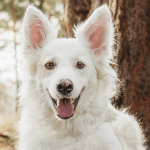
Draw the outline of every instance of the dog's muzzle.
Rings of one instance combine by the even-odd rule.
[[[58,114],[57,113],[58,117],[59,117],[63,119],[68,119],[74,116],[74,112],[77,105],[79,101],[80,97],[80,95],[74,100],[67,98],[62,98],[57,101],[53,98],[52,97],[53,104],[56,109]]]
[[[57,99],[57,100],[53,98],[50,94],[49,90],[47,88],[48,94],[49,94],[51,99],[53,103],[53,105],[57,113],[57,116],[62,119],[68,119],[74,116],[75,111],[81,96],[81,94],[84,88],[81,90],[81,92],[78,97],[74,99],[65,97]]]

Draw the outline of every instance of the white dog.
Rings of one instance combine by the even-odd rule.
[[[134,117],[116,110],[110,103],[110,99],[116,91],[116,85],[117,75],[110,65],[112,58],[113,32],[113,26],[109,9],[105,5],[97,9],[96,9],[89,19],[77,27],[74,31],[76,38],[64,39],[65,38],[57,39],[57,33],[42,12],[31,6],[28,7],[24,18],[24,36],[22,66],[25,77],[20,93],[21,97],[20,101],[21,113],[21,118],[19,126],[19,133],[20,131],[18,147],[19,150],[144,150],[143,139],[140,128]]]

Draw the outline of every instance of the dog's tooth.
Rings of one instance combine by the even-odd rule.
[[[72,103],[76,102],[75,101],[75,99],[72,99]]]

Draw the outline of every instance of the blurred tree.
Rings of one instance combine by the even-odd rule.
[[[18,90],[19,86],[18,75],[17,70],[18,70],[17,51],[17,46],[18,44],[16,40],[17,33],[18,33],[21,27],[21,22],[25,11],[28,5],[33,5],[40,9],[47,15],[48,12],[48,15],[49,19],[54,16],[56,18],[58,18],[58,22],[61,22],[63,19],[59,17],[62,16],[62,12],[60,12],[64,10],[59,10],[60,4],[61,6],[61,0],[4,0],[0,2],[0,13],[7,15],[7,18],[0,19],[0,33],[7,31],[13,31],[14,34],[13,41],[15,53],[15,59],[16,63],[15,67],[16,77],[16,99],[18,102]],[[5,46],[11,42],[6,39],[4,41],[2,38],[1,42],[2,40],[4,44],[0,47],[1,49],[2,50]],[[16,109],[17,111],[17,106]],[[58,8],[56,8],[57,6]]]
[[[17,63],[18,65],[17,60],[17,50],[16,33],[17,32],[16,25],[17,21],[19,21],[22,17],[24,13],[25,9],[25,6],[21,5],[22,2],[23,4],[23,0],[5,0],[1,2],[0,12],[4,12],[8,14],[10,18],[9,19],[9,20],[2,24],[4,26],[0,26],[0,27],[4,29],[4,31],[7,30],[12,30],[14,34],[14,38],[13,43],[14,41],[15,58],[16,64],[15,64],[16,80],[16,99],[18,102],[18,89],[19,85],[18,78],[17,67],[18,69]],[[13,25],[12,26],[8,26],[8,22],[9,22],[12,21],[13,23]]]
[[[42,10],[43,10],[43,6],[44,0],[40,0],[40,2],[39,9]]]
[[[90,16],[95,9],[100,6],[105,4],[109,5],[109,0],[91,0],[91,8],[88,16]]]
[[[64,11],[65,9],[64,15],[65,29],[66,33],[66,37],[73,37],[74,35],[72,30],[72,26],[73,28],[75,24],[76,26],[77,24],[86,20],[88,16],[89,12],[91,8],[91,0],[65,0],[63,1],[64,3]]]
[[[10,94],[10,90],[12,90],[12,88],[8,88],[5,84],[0,82],[0,114],[6,114],[4,113],[8,114],[6,113],[10,114],[8,113],[14,113],[11,108],[13,104],[12,103],[11,98],[12,98]]]
[[[73,30],[72,32],[72,27],[74,27],[74,25],[78,25],[77,24],[82,22],[86,20],[98,6],[100,6],[104,4],[109,4],[109,0],[63,0],[64,6],[64,21],[65,25],[66,37],[74,37]]]
[[[118,67],[117,71],[120,79],[125,80],[123,84],[121,92],[119,96],[114,102],[117,108],[129,107],[129,111],[133,114],[137,116],[138,120],[142,123],[143,121],[143,128],[147,139],[150,139],[150,117],[149,113],[150,107],[150,29],[149,31],[150,23],[150,4],[149,0],[129,0],[115,1],[111,0],[110,5],[116,27],[117,38],[116,51],[118,55],[117,60]],[[150,141],[147,142],[150,144]]]

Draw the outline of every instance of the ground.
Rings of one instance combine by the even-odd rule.
[[[17,133],[16,132],[15,128],[16,128],[15,126],[17,121],[17,117],[12,115],[0,115],[0,150],[13,150],[15,149],[15,145],[16,141],[17,141],[15,137]]]

